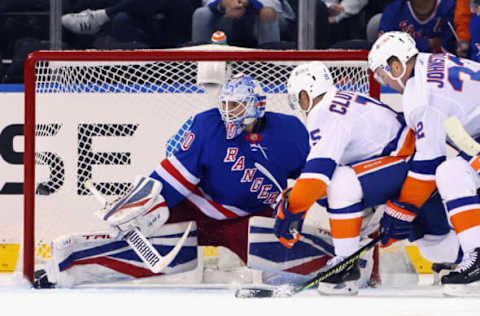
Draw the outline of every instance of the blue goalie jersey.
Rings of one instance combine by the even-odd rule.
[[[186,198],[208,216],[220,220],[251,215],[273,205],[280,192],[276,185],[254,166],[257,161],[269,171],[284,189],[287,185],[287,178],[295,179],[300,173],[309,151],[308,133],[302,122],[296,117],[267,111],[264,117],[260,119],[252,133],[244,132],[234,139],[226,139],[226,130],[218,109],[211,109],[195,116],[189,129],[182,134],[183,140],[177,151],[163,160],[150,175],[163,183],[162,193],[170,209]]]

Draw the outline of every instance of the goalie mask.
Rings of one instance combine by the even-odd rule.
[[[219,103],[218,107],[223,121],[225,123],[227,139],[232,139],[241,134],[246,126],[254,122],[255,120],[264,116],[265,110],[266,97],[259,83],[251,77],[240,74],[235,76],[224,85],[219,98]]]
[[[321,62],[316,61],[298,65],[291,73],[287,83],[288,93],[288,99],[290,107],[294,110],[300,110],[307,114],[310,111],[313,105],[313,100],[317,97],[324,94],[334,87],[332,76],[327,66]],[[305,91],[308,95],[309,99],[308,107],[305,109],[301,107],[299,99],[301,91]]]
[[[385,33],[379,37],[373,45],[368,56],[368,61],[369,67],[374,74],[375,79],[382,85],[386,85],[386,78],[390,78],[400,84],[403,89],[404,85],[401,79],[404,75],[406,71],[406,62],[419,53],[414,40],[408,33],[399,31],[394,31]],[[391,57],[397,57],[403,68],[403,73],[396,77],[393,76],[388,62]]]

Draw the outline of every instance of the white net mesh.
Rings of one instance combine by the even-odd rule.
[[[35,177],[36,196],[35,243],[42,244],[62,234],[103,229],[103,225],[93,218],[92,213],[98,206],[82,183],[91,178],[97,189],[109,199],[121,194],[126,190],[137,174],[149,174],[164,157],[174,152],[182,142],[184,133],[188,130],[193,115],[202,111],[216,106],[218,89],[197,84],[199,62],[193,61],[130,60],[121,62],[93,61],[56,61],[52,53],[52,59],[37,61],[35,69],[36,138],[35,161],[37,165]],[[271,60],[267,61],[230,61],[220,54],[212,54],[213,59],[223,63],[227,75],[239,73],[251,75],[263,85],[267,98],[267,110],[294,114],[287,104],[286,83],[291,70],[302,61],[275,60],[275,52],[266,52]],[[337,87],[369,93],[369,76],[366,60],[345,60],[341,61],[325,61],[332,73]],[[51,225],[59,221],[63,225]]]

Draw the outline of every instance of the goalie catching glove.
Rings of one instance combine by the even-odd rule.
[[[163,187],[161,182],[151,178],[143,176],[138,176],[130,189],[121,197],[111,203],[107,204],[97,215],[119,231],[119,238],[123,237],[128,232],[137,228],[147,237],[155,233],[167,220],[169,216],[169,210],[164,198],[160,193]]]
[[[403,203],[396,200],[388,200],[384,208],[384,213],[382,218],[380,221],[381,229],[383,233],[382,243],[383,247],[387,247],[399,240],[407,239],[412,233],[412,223],[418,213],[418,208],[415,206],[407,203]]]
[[[293,188],[288,188],[283,191],[281,200],[277,204],[273,215],[275,219],[274,228],[274,234],[285,247],[289,248],[293,247],[295,243],[299,240],[301,236],[299,232],[301,231],[306,214],[306,212],[300,212],[295,214],[288,210],[288,197],[292,189]]]

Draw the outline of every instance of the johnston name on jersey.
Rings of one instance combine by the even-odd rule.
[[[270,112],[266,112],[264,117],[260,119],[252,133],[244,132],[234,139],[226,139],[226,130],[218,109],[211,109],[195,116],[191,126],[184,136],[183,142],[178,150],[159,164],[150,176],[163,182],[162,194],[170,208],[186,198],[208,216],[220,220],[251,215],[273,205],[280,193],[278,187],[255,167],[254,162],[262,164],[275,178],[282,187],[286,187],[288,178],[295,179],[300,173],[309,151],[308,133],[299,119],[293,116]]]

